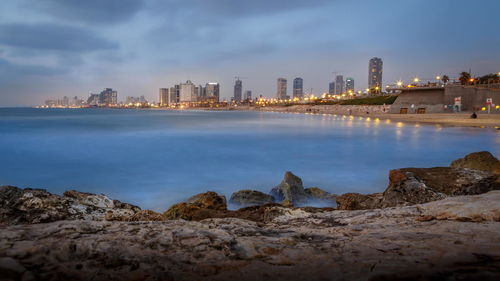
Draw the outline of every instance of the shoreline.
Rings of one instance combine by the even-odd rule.
[[[321,115],[323,114],[359,117],[365,118],[376,119],[392,122],[403,122],[419,124],[438,125],[449,127],[465,127],[488,128],[500,130],[500,114],[488,114],[478,113],[478,119],[470,119],[470,112],[462,113],[438,113],[416,114],[401,114],[383,113],[380,109],[384,106],[370,105],[357,105],[353,106],[341,105],[336,106],[326,105],[293,105],[291,106],[251,107],[207,108],[200,110],[215,111],[249,111],[268,112]],[[368,109],[368,115],[365,111],[355,110],[349,115],[349,108],[354,109],[352,108]],[[390,105],[385,106],[387,112]]]

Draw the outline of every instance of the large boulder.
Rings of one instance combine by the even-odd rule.
[[[280,184],[271,190],[271,194],[277,202],[281,202],[288,206],[290,204],[295,205],[300,205],[307,201],[307,195],[304,190],[303,184],[301,179],[289,171],[287,171],[284,176],[284,178]]]
[[[43,189],[32,189],[30,188],[22,189],[12,186],[2,186],[0,189],[0,223],[5,224],[32,223],[40,223],[51,222],[59,220],[75,220],[79,219],[88,220],[104,220],[108,218],[115,219],[132,215],[141,210],[139,207],[126,203],[110,199],[103,195],[98,195],[74,191],[69,191],[63,196],[52,194]]]
[[[275,202],[273,196],[264,193],[259,191],[251,190],[240,190],[240,191],[233,193],[228,203],[243,207],[262,205]]]
[[[198,194],[191,197],[186,200],[186,203],[190,205],[206,209],[222,210],[226,210],[227,208],[226,200],[225,196],[217,194],[218,193],[210,191],[204,193]]]
[[[163,215],[167,219],[174,219],[197,220],[201,220],[206,218],[221,217],[227,210],[227,206],[225,197],[217,194],[217,193],[209,191],[209,192],[198,194],[190,198],[184,202],[178,203],[170,207]]]
[[[462,158],[455,160],[451,163],[451,167],[456,168],[463,168],[479,170],[490,172],[496,174],[500,174],[500,160],[494,157],[491,153],[486,151],[471,153]]]
[[[337,197],[337,207],[340,209],[349,210],[382,208],[420,204],[443,199],[450,196],[469,195],[474,195],[500,189],[500,176],[486,171],[468,169],[445,167],[435,167],[433,168],[407,168],[391,170],[389,174],[389,184],[386,190],[381,194],[379,193],[366,195],[350,193]]]

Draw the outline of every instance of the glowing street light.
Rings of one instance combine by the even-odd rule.
[[[404,84],[403,83],[402,81],[397,81],[397,83],[396,83],[398,87],[400,87]]]
[[[417,77],[415,77],[413,81],[416,83],[417,83],[421,80]]]
[[[441,80],[441,77],[440,76],[436,76],[436,80]]]

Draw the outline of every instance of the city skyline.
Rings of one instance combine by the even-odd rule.
[[[500,7],[497,1],[480,1],[489,8],[480,14],[471,12],[466,1],[383,1],[379,3],[316,0],[312,1],[289,0],[285,6],[279,1],[255,1],[244,3],[234,3],[221,0],[205,1],[195,0],[179,2],[150,0],[72,1],[48,0],[43,2],[24,0],[19,1],[5,0],[0,15],[0,106],[36,105],[51,97],[74,96],[85,96],[89,90],[112,87],[120,92],[122,97],[144,95],[150,101],[158,101],[158,89],[183,81],[218,81],[221,86],[220,98],[229,100],[233,95],[232,85],[236,74],[246,77],[244,83],[252,89],[254,95],[276,96],[276,77],[283,77],[291,81],[296,77],[304,78],[304,91],[313,88],[315,93],[328,92],[328,83],[333,81],[332,71],[353,78],[357,89],[367,88],[366,68],[368,59],[378,56],[384,60],[383,86],[401,79],[408,81],[414,77],[426,79],[445,74],[454,79],[461,72],[471,69],[473,75],[497,73],[500,57],[495,49],[500,43],[500,37],[477,30],[476,26],[497,26],[495,11]],[[463,41],[464,34],[474,35],[474,40]],[[183,17],[188,10],[193,16]],[[234,29],[243,31],[236,35]],[[374,21],[372,14],[378,15]],[[426,20],[421,22],[424,13]]]

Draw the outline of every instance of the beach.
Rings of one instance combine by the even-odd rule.
[[[328,114],[352,116],[375,119],[386,120],[390,122],[403,122],[429,124],[448,126],[479,127],[500,129],[500,114],[494,113],[490,114],[479,112],[477,119],[470,118],[471,112],[454,113],[406,114],[389,114],[390,105],[292,105],[290,106],[270,106],[264,107],[248,106],[244,106],[217,108],[210,108],[206,110],[242,110],[289,113],[324,114]]]

